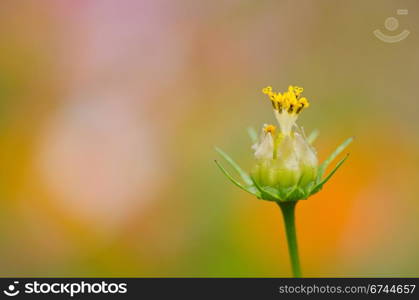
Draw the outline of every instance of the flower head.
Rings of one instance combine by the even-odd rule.
[[[289,86],[287,91],[282,93],[273,91],[272,87],[268,86],[261,91],[269,97],[279,127],[278,131],[274,125],[264,124],[259,137],[255,142],[252,147],[256,161],[251,171],[250,176],[245,172],[229,157],[225,153],[218,149],[217,150],[236,170],[242,177],[244,184],[237,182],[217,161],[217,164],[230,180],[240,187],[262,199],[282,202],[287,201],[296,201],[302,199],[306,199],[311,195],[319,191],[330,178],[341,164],[345,161],[346,157],[340,161],[330,174],[323,178],[326,168],[335,157],[351,142],[352,138],[347,139],[326,161],[319,165],[316,152],[311,144],[313,137],[306,138],[303,130],[299,128],[296,122],[302,111],[310,105],[308,100],[302,96],[303,88],[296,86]]]
[[[316,153],[312,147],[307,141],[303,133],[293,129],[297,129],[296,120],[303,109],[309,106],[308,100],[301,96],[303,88],[295,86],[289,86],[288,91],[283,93],[279,93],[273,92],[271,87],[267,87],[263,89],[263,93],[268,95],[273,107],[275,116],[279,124],[280,130],[277,134],[270,128],[275,128],[275,126],[265,124],[258,142],[253,146],[255,157],[257,161],[251,173],[253,180],[262,187],[269,187],[277,189],[282,189],[294,186],[303,187],[315,180],[317,173],[317,167],[318,163]]]

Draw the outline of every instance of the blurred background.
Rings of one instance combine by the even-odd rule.
[[[283,224],[279,209],[272,203],[259,200],[233,186],[214,165],[216,144],[248,170],[252,165],[251,143],[246,132],[249,125],[259,129],[266,122],[275,122],[271,108],[260,89],[269,84],[282,91],[290,84],[303,86],[312,106],[301,115],[299,123],[308,132],[318,128],[321,134],[315,145],[321,161],[347,137],[355,136],[356,140],[348,149],[351,157],[320,193],[297,206],[297,223],[303,272],[307,276],[419,276],[419,173],[419,135],[417,83],[419,76],[419,4],[415,1],[335,1],[331,0],[267,1],[235,0],[216,1],[168,0],[107,1],[42,1],[0,1],[0,276],[219,276],[250,277],[291,276]],[[377,29],[390,36],[409,30],[411,35],[397,43],[384,43],[372,33]],[[386,29],[384,22],[389,16],[399,20],[399,28]],[[408,15],[397,15],[397,9],[408,9]]]

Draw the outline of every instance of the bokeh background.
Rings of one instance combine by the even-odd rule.
[[[306,276],[419,276],[419,173],[418,79],[419,75],[419,4],[415,1],[336,1],[332,0],[266,1],[236,0],[214,1],[170,0],[107,1],[80,0],[64,1],[2,1],[0,7],[0,276],[224,276],[229,277],[290,276],[290,271],[284,231],[279,209],[272,203],[258,200],[231,185],[215,166],[213,145],[221,147],[248,170],[252,164],[252,154],[246,130],[274,120],[270,105],[261,93],[261,88],[269,84],[280,90],[291,84],[303,86],[312,106],[301,115],[299,122],[307,132],[317,128],[322,133],[315,144],[321,160],[349,135],[357,138],[349,148],[350,158],[321,193],[297,205],[297,222],[303,271]],[[406,29],[412,32],[406,40],[392,44],[381,42],[371,33],[376,29],[392,36]],[[384,29],[384,19],[395,16],[401,24],[393,33]],[[396,9],[409,9],[409,15],[397,16]]]

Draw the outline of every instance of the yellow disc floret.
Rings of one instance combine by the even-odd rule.
[[[309,107],[309,102],[305,97],[301,97],[303,91],[303,87],[293,86],[289,86],[288,91],[284,92],[283,94],[274,92],[271,86],[268,86],[261,91],[268,96],[272,104],[274,109],[280,113],[285,112],[289,114],[298,114],[305,108]]]
[[[269,124],[265,124],[263,130],[266,133],[271,133],[273,136],[274,132],[275,134],[276,126]]]

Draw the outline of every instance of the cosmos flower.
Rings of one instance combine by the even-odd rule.
[[[296,123],[299,116],[310,104],[306,97],[302,96],[303,88],[296,86],[289,86],[288,90],[282,94],[273,91],[272,87],[268,86],[262,90],[272,104],[274,114],[278,124],[278,128],[271,124],[264,124],[259,137],[255,141],[252,147],[254,152],[255,162],[249,175],[223,151],[217,148],[216,149],[237,172],[242,177],[242,182],[236,180],[217,160],[216,162],[222,171],[234,184],[261,199],[280,202],[295,201],[306,199],[320,190],[347,158],[347,154],[328,175],[324,176],[327,167],[345,148],[353,139],[348,139],[333,152],[323,163],[319,165],[316,151],[312,145],[315,138],[316,132],[307,138],[303,130]],[[254,132],[250,132],[252,136],[255,136]]]

